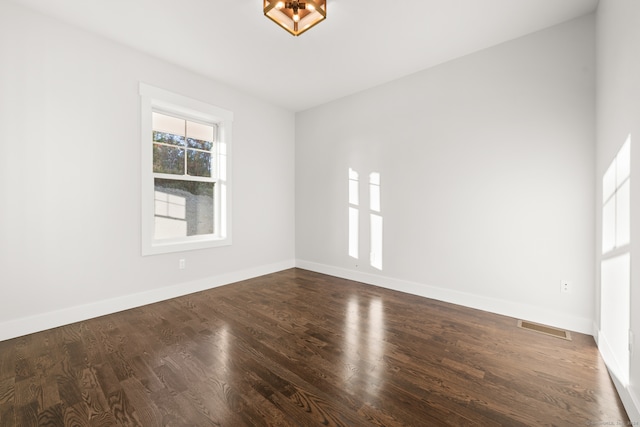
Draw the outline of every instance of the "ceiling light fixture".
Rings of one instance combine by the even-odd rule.
[[[307,0],[303,1],[295,0],[263,0],[265,16],[277,23],[291,34],[297,36],[311,28],[326,18],[326,0]]]

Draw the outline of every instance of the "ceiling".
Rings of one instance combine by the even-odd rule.
[[[186,68],[290,110],[300,111],[401,77],[592,12],[597,8],[597,0],[327,0],[327,19],[299,37],[293,37],[263,15],[261,0],[11,0]]]

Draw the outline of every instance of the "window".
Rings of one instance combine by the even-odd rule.
[[[229,172],[232,113],[227,110],[141,83],[140,87],[141,103],[142,217],[142,254],[148,255],[213,247],[231,244],[230,221],[230,191]]]

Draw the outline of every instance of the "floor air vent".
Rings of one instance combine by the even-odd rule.
[[[522,320],[518,320],[518,327],[525,329],[531,330],[537,332],[559,338],[567,340],[571,340],[571,336],[569,331],[559,329]]]

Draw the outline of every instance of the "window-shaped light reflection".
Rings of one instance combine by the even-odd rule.
[[[617,190],[615,195],[616,203],[616,247],[624,246],[630,243],[630,174],[631,170],[630,165],[630,147],[631,141],[629,135],[617,155],[615,160],[616,168],[616,184]]]
[[[385,323],[383,305],[381,299],[372,299],[369,304],[368,310],[361,314],[358,297],[354,296],[348,302],[346,307],[344,333],[344,348],[343,375],[344,385],[347,390],[352,390],[352,384],[366,384],[367,393],[371,395],[377,394],[384,379],[385,366],[383,362],[385,339]]]
[[[613,250],[630,244],[630,179],[631,167],[630,150],[631,138],[630,134],[603,176],[602,180],[603,192],[602,233],[602,253],[605,254]]]
[[[156,239],[164,239],[187,236],[186,203],[186,199],[182,197],[166,193],[166,192],[155,190],[154,213],[154,227]]]
[[[382,270],[383,232],[383,217],[379,214],[381,207],[380,173],[374,172],[369,175],[369,191],[370,195],[369,206],[372,213],[370,215],[370,265],[378,270]]]
[[[229,353],[229,335],[228,330],[226,324],[220,331],[218,342],[218,347],[220,350],[220,359],[223,363],[225,367],[228,371]]]
[[[353,258],[358,259],[359,255],[359,173],[349,167],[348,182],[348,200],[349,204],[348,231],[348,254]]]
[[[343,378],[347,389],[351,388],[349,380],[358,372],[359,358],[360,323],[359,304],[357,297],[353,297],[348,301],[345,319],[345,340],[344,345]]]
[[[600,310],[601,315],[600,334],[602,341],[607,343],[608,352],[603,353],[607,365],[624,386],[628,385],[629,371],[629,356],[630,294],[630,221],[631,213],[630,196],[631,162],[630,152],[631,136],[629,135],[602,178],[603,192],[602,229],[602,246],[603,258],[601,264],[601,287]]]
[[[155,191],[155,215],[180,219],[186,219],[186,198],[170,194],[160,191]]]
[[[231,358],[232,344],[231,337],[228,324],[223,324],[212,330],[212,334],[207,343],[203,343],[204,347],[200,350],[201,354],[199,357],[206,357],[207,364],[212,371],[210,376],[218,381],[227,383],[231,380],[230,376],[234,369],[231,363]]]
[[[628,179],[620,186],[616,192],[615,199],[616,206],[615,211],[615,242],[617,247],[623,246],[630,243],[630,182]]]
[[[359,249],[358,242],[359,236],[358,232],[359,224],[359,213],[358,209],[353,207],[349,207],[349,256],[358,259],[359,255]]]
[[[369,188],[370,190],[370,209],[376,212],[380,212],[380,173],[374,172],[370,174]]]
[[[615,159],[610,165],[605,173],[603,177],[603,201],[608,200],[615,191],[616,187],[616,164]]]
[[[375,214],[370,214],[370,228],[371,234],[370,238],[371,242],[370,265],[378,270],[382,270],[383,232],[383,220],[382,216]]]
[[[629,297],[630,293],[630,254],[626,253],[616,257],[604,260],[601,265],[601,336],[605,337],[611,350],[614,361],[607,360],[607,364],[617,377],[626,385],[628,384],[629,368],[629,338],[628,333],[630,321]]]
[[[602,221],[602,252],[607,253],[615,248],[616,228],[616,214],[615,210],[616,206],[615,194],[607,201],[603,208]]]
[[[349,190],[348,194],[349,198],[349,204],[356,206],[360,205],[359,204],[359,173],[349,167]]]
[[[384,320],[383,305],[381,299],[375,299],[370,302],[369,309],[369,325],[367,346],[368,350],[368,360],[372,367],[368,372],[369,379],[367,383],[367,391],[371,394],[376,394],[383,379],[381,378],[384,373],[383,352],[384,354]]]
[[[620,149],[616,157],[616,186],[620,187],[623,183],[630,175],[630,149],[631,139],[630,134],[623,145]]]

